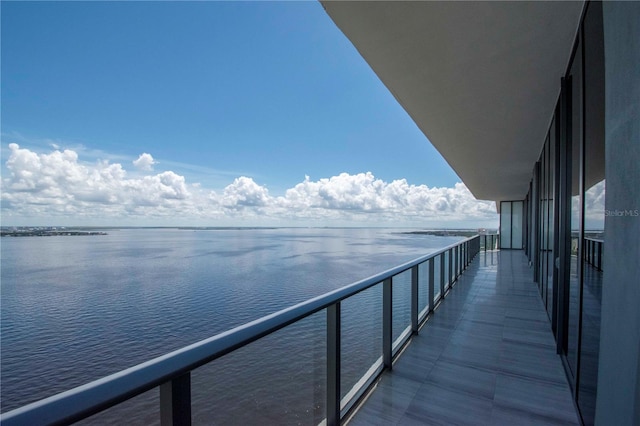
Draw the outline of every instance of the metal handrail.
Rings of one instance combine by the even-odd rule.
[[[390,286],[393,277],[448,252],[449,273],[447,284],[451,284],[479,251],[479,237],[476,235],[380,273],[271,314],[156,358],[75,388],[32,403],[0,415],[1,425],[69,424],[93,415],[156,387],[161,386],[161,410],[168,410],[170,418],[165,418],[166,413],[161,412],[163,422],[175,423],[177,418],[190,417],[190,394],[187,389],[186,412],[177,413],[176,407],[185,407],[180,400],[186,395],[177,395],[175,384],[189,387],[191,371],[220,357],[326,308],[328,316],[339,327],[339,310],[340,302],[378,284]],[[174,408],[166,408],[163,394],[168,394]],[[464,249],[467,254],[463,262],[457,263],[458,253]],[[333,418],[327,407],[328,424],[336,423],[335,414]],[[385,364],[390,368],[391,348]],[[340,404],[338,401],[337,412],[337,423],[340,419]],[[441,268],[441,290],[444,284],[444,272]],[[430,275],[431,292],[433,287],[433,271]],[[444,256],[441,256],[441,267],[444,263]],[[433,300],[429,300],[429,307],[433,306]],[[339,343],[336,352],[339,359]],[[455,252],[455,271],[453,258]]]
[[[603,239],[599,239],[590,237],[584,237],[584,240],[593,241],[599,243],[604,243],[604,241]]]

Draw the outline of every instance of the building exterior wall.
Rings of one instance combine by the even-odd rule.
[[[603,2],[603,11],[605,50],[605,74],[606,110],[605,114],[606,160],[606,178],[607,184],[605,220],[604,280],[602,299],[602,316],[596,423],[602,425],[640,425],[640,247],[640,118],[640,2]]]

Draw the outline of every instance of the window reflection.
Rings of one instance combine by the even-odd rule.
[[[547,197],[548,208],[547,213],[547,265],[546,292],[546,301],[547,311],[550,316],[552,315],[554,298],[553,291],[554,259],[555,259],[554,246],[554,224],[555,170],[556,129],[555,120],[553,120],[551,126],[549,134],[548,146],[549,156],[547,178],[548,182]]]
[[[541,156],[540,177],[540,187],[539,191],[540,195],[539,214],[540,219],[539,240],[539,271],[538,273],[540,289],[544,302],[546,294],[546,276],[547,258],[545,253],[546,247],[545,239],[547,223],[546,218],[547,204],[546,195],[547,169],[548,169],[547,164],[548,139]]]

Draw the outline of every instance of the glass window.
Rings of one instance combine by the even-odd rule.
[[[511,249],[511,202],[501,202],[500,225],[500,248]]]
[[[522,249],[522,235],[523,213],[523,201],[517,201],[512,203],[512,231],[511,242],[512,240],[511,248],[516,249]]]
[[[594,425],[600,340],[600,321],[602,286],[601,254],[605,244],[604,227],[605,174],[604,113],[604,88],[602,4],[598,2],[591,2],[588,7],[584,22],[584,88],[584,153],[584,234],[582,264],[582,327],[580,350],[580,364],[578,402],[585,425]]]
[[[570,73],[571,79],[571,125],[570,158],[571,166],[569,171],[570,175],[569,185],[571,214],[569,235],[565,236],[569,239],[570,255],[569,290],[567,336],[567,348],[566,352],[567,360],[574,378],[577,374],[578,352],[578,342],[580,319],[580,283],[581,273],[580,269],[581,239],[582,228],[581,219],[581,213],[582,201],[580,191],[582,184],[581,180],[582,128],[582,41],[579,40]]]
[[[535,244],[534,246],[535,226],[536,225],[535,218],[535,209],[537,205],[536,195],[533,191],[533,180],[529,187],[529,197],[530,201],[529,206],[529,216],[530,220],[529,233],[529,250],[530,260],[533,261],[535,257],[534,254]],[[534,175],[535,178],[535,172]]]
[[[549,137],[548,154],[548,166],[547,178],[548,182],[547,197],[548,210],[547,229],[547,274],[546,283],[547,287],[546,294],[546,301],[547,311],[550,317],[552,317],[554,296],[553,291],[553,279],[555,267],[554,238],[554,209],[555,187],[555,167],[556,131],[555,118],[551,125]]]
[[[546,142],[540,159],[540,175],[539,192],[540,196],[539,213],[540,229],[539,227],[538,243],[539,257],[538,255],[539,269],[538,273],[540,290],[544,301],[546,299],[546,263],[547,261],[545,253],[545,239],[547,223],[546,222],[546,212],[547,208],[546,195],[546,186],[547,164],[546,157],[547,145]]]

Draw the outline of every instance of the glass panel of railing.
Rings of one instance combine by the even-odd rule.
[[[229,424],[319,424],[326,416],[326,309],[277,331],[191,372],[192,394],[192,420],[194,425]]]
[[[371,369],[377,362],[381,361],[382,353],[382,282],[341,302],[341,319],[342,328],[341,341],[341,349],[342,353],[341,362],[341,398],[352,392],[354,387]]]
[[[603,270],[602,263],[602,259],[604,259],[604,243],[600,243],[598,246],[598,254],[597,261],[596,259],[598,269]]]
[[[437,255],[433,260],[434,270],[434,303],[440,298],[441,294],[440,288],[441,276],[441,255]]]
[[[394,353],[400,343],[399,338],[404,337],[410,334],[411,326],[411,270],[408,270],[393,277],[392,308],[392,315],[393,319],[392,326],[392,342],[396,343],[394,346]]]
[[[419,320],[427,313],[429,301],[428,302],[429,292],[429,261],[423,263],[418,266],[418,304]]]
[[[461,266],[461,270],[464,270],[466,266],[467,260],[467,249],[468,251],[467,245],[463,245],[462,248]]]
[[[160,396],[159,388],[155,388],[130,399],[81,421],[73,424],[78,425],[89,425],[93,426],[104,425],[122,425],[125,418],[127,425],[160,425]]]
[[[463,244],[460,249],[459,269],[460,272],[463,271],[466,265],[466,246]]]
[[[451,285],[455,279],[456,269],[456,250],[454,249],[455,250],[450,250],[450,253],[449,253],[451,265],[450,264],[449,288]]]
[[[446,291],[449,287],[450,279],[450,273],[449,273],[451,269],[450,266],[450,252],[448,249],[444,254],[444,269],[443,273],[445,280],[445,289]]]

